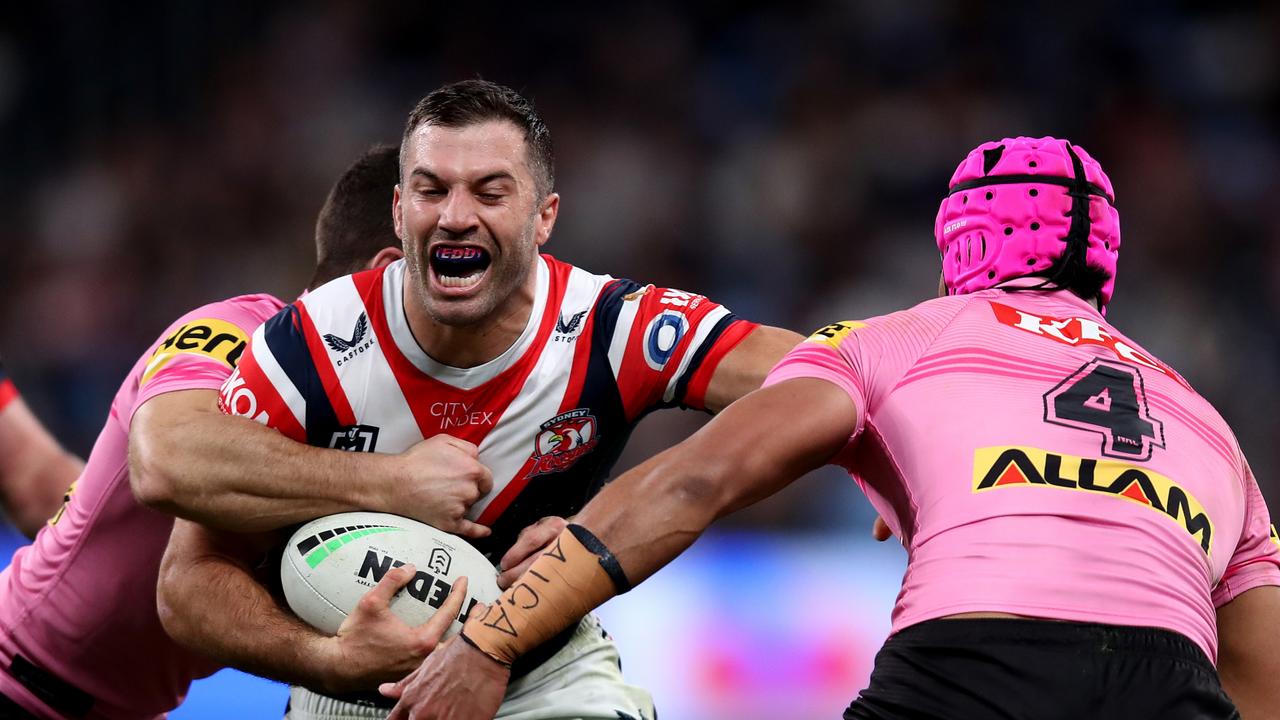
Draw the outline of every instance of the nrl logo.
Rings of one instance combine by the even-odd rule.
[[[366,313],[362,312],[357,320],[350,340],[331,334],[323,334],[323,340],[333,352],[344,353],[334,364],[339,367],[353,359],[358,355],[371,347],[374,339],[369,334],[369,325]]]

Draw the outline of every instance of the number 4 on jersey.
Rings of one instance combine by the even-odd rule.
[[[1163,423],[1149,415],[1142,377],[1137,367],[1109,360],[1095,359],[1085,365],[1044,396],[1045,422],[1099,433],[1103,436],[1102,455],[1134,460],[1146,460],[1150,458],[1154,447],[1164,447]]]

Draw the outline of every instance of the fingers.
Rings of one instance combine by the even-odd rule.
[[[504,555],[499,564],[500,569],[507,569],[517,564],[523,563],[526,559],[535,554],[556,538],[563,530],[567,523],[562,517],[548,516],[522,530],[515,544]]]
[[[464,518],[457,521],[455,528],[454,533],[460,536],[468,538],[477,539],[487,537],[492,533],[491,528],[471,521]]]
[[[525,559],[522,563],[515,567],[501,572],[497,581],[498,586],[501,590],[505,590],[509,588],[511,584],[526,572],[542,553],[534,553]]]
[[[468,583],[468,579],[465,576],[458,578],[445,601],[433,616],[415,630],[423,641],[434,647],[443,635],[461,614],[463,604],[465,600]]]
[[[377,584],[362,597],[359,602],[359,608],[367,612],[379,611],[388,607],[392,597],[413,579],[416,573],[416,567],[410,563],[390,570],[379,580]]]
[[[487,496],[494,486],[493,475],[488,467],[480,463],[481,474],[477,486],[480,492],[480,497]]]
[[[469,456],[474,458],[479,456],[479,451],[478,446],[468,441],[448,435],[439,435],[444,438],[446,443],[462,451]]]
[[[877,541],[883,542],[893,536],[892,532],[883,519],[878,515],[874,522],[872,530],[872,536]]]
[[[395,683],[382,683],[378,688],[379,693],[388,698],[398,700],[402,695],[409,677],[407,677]]]

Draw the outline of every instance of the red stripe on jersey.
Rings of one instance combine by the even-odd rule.
[[[720,305],[703,296],[693,295],[668,288],[655,287],[641,298],[617,376],[617,380],[628,422],[634,421],[643,413],[661,403],[667,386],[690,348],[699,326],[706,318],[707,314]],[[655,371],[646,360],[647,333],[653,320],[666,311],[679,312],[688,323],[688,329],[670,353],[661,371]]]
[[[594,303],[588,314],[581,332],[576,342],[569,381],[566,392],[558,411],[562,413],[577,406],[584,390],[584,379],[590,364],[590,355],[592,351],[594,342],[594,322],[596,314],[596,307]]]
[[[235,372],[222,387],[219,397],[219,408],[223,413],[241,416],[256,420],[264,411],[267,415],[265,425],[275,429],[287,437],[301,443],[307,443],[307,433],[259,365],[251,347],[241,358]],[[247,396],[240,396],[241,389],[249,391]]]
[[[7,378],[0,381],[0,410],[2,410],[13,400],[18,397],[18,393],[14,384]]]
[[[684,397],[680,402],[685,406],[696,409],[705,409],[705,400],[707,389],[716,369],[723,358],[760,325],[749,321],[740,320],[733,323],[717,338],[688,383]]]
[[[358,292],[363,299],[382,351],[424,438],[445,433],[478,445],[498,423],[502,415],[520,392],[554,329],[559,307],[563,299],[571,266],[548,261],[551,272],[546,305],[534,341],[521,357],[508,368],[487,382],[468,390],[444,383],[422,372],[400,351],[391,334],[383,301],[383,272],[367,273],[355,276]],[[440,408],[450,407],[453,402],[469,408],[483,408],[489,415],[487,422],[449,423],[450,416]]]
[[[305,337],[309,351],[325,392],[340,424],[346,426],[356,425],[354,413],[330,359],[328,351],[307,310],[304,302],[297,302],[298,315],[302,325],[300,329]]]

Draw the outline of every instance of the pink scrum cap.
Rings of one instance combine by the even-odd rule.
[[[948,196],[942,201],[935,224],[935,237],[942,256],[943,281],[950,294],[968,293],[991,287],[1016,277],[1047,274],[1046,286],[1059,286],[1079,266],[1079,258],[1111,275],[1099,291],[1103,310],[1113,295],[1120,234],[1112,184],[1100,166],[1084,149],[1060,139],[1020,137],[985,143],[970,152],[953,175]],[[1051,273],[1046,273],[1060,257],[1064,261]]]

